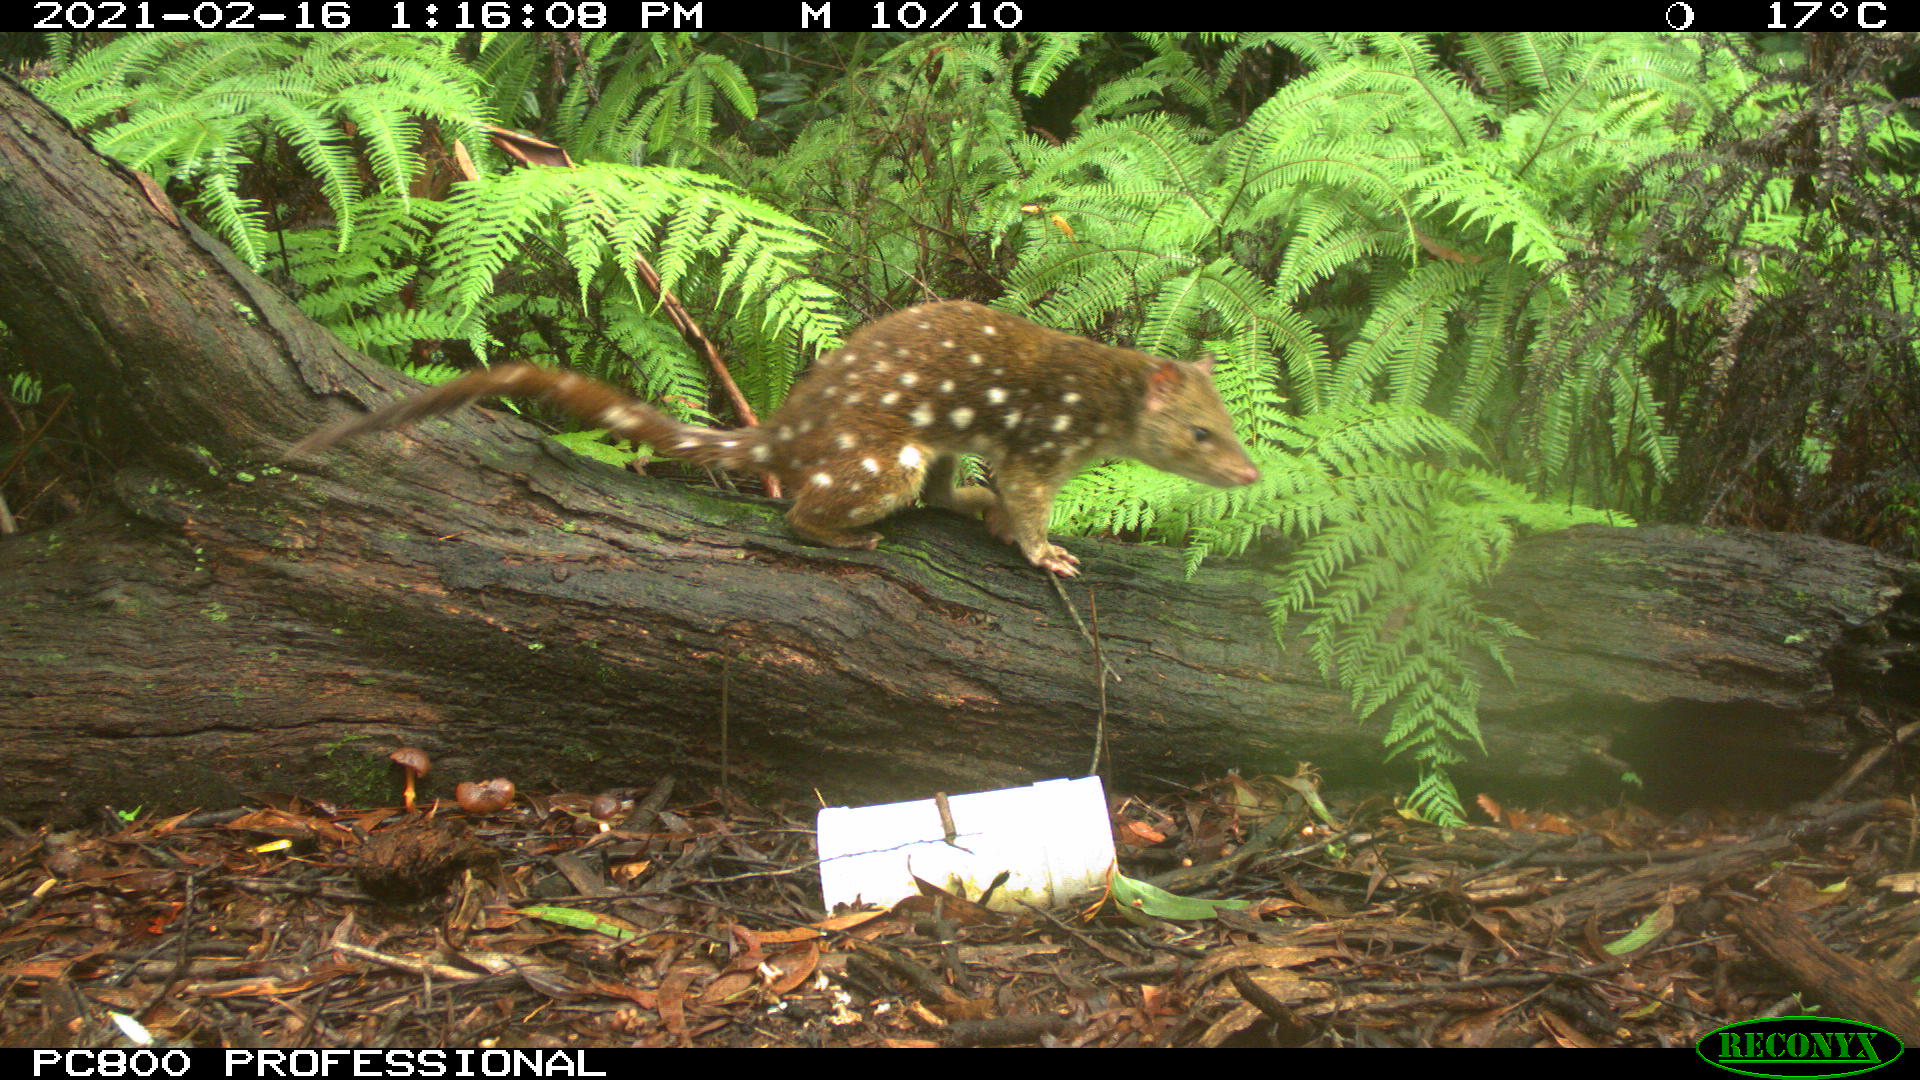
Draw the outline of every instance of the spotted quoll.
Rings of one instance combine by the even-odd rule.
[[[402,425],[490,395],[539,397],[624,439],[699,465],[776,474],[794,498],[786,517],[796,534],[826,546],[871,549],[880,537],[867,527],[920,496],[928,504],[984,518],[995,536],[1018,547],[1031,563],[1064,577],[1077,574],[1078,559],[1046,537],[1053,499],[1062,484],[1090,461],[1121,456],[1222,488],[1253,483],[1260,475],[1238,440],[1212,380],[1210,360],[1183,363],[1072,336],[978,304],[956,301],[925,304],[884,317],[856,331],[843,348],[822,356],[796,385],[784,404],[761,427],[721,430],[681,423],[609,386],[575,374],[516,363],[473,372],[373,413],[321,430],[295,447],[295,453],[315,450],[352,435]],[[980,454],[991,466],[996,489],[955,485],[959,453]]]

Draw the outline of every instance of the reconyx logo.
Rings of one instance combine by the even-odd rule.
[[[1885,1031],[1857,1021],[1829,1017],[1791,1016],[1738,1022],[1706,1033],[1695,1049],[1708,1062],[1725,1070],[1750,1076],[1799,1080],[1826,1077],[1843,1077],[1869,1072],[1892,1063],[1904,1051],[1899,1039]]]

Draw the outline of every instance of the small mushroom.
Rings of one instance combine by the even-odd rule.
[[[409,813],[414,811],[415,783],[418,778],[428,774],[432,763],[425,751],[415,747],[402,747],[390,753],[389,758],[402,769],[405,775],[405,784],[403,792],[404,809]]]
[[[457,804],[468,813],[489,813],[503,808],[514,800],[515,786],[511,780],[501,777],[479,782],[462,782],[456,786],[455,797]]]
[[[603,829],[607,828],[607,823],[620,812],[622,807],[621,800],[616,796],[605,792],[594,797],[589,806],[589,814],[602,824]]]

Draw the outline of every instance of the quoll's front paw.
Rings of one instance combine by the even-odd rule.
[[[1048,570],[1061,577],[1073,577],[1078,575],[1079,560],[1071,553],[1056,545],[1048,544],[1027,553],[1030,562],[1034,565]]]

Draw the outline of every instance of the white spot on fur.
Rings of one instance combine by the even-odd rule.
[[[991,404],[997,405],[1005,403],[1008,397],[1007,391],[999,387],[992,387],[987,390],[985,396],[987,401]]]
[[[697,448],[700,444],[699,440],[695,439],[682,439],[676,445],[676,449],[682,451],[689,451]]]
[[[953,379],[945,379],[939,385],[939,391],[942,393],[951,393],[956,385]]]
[[[770,454],[769,448],[763,444],[757,444],[751,448],[749,455],[753,461],[763,463],[769,460]]]
[[[913,372],[907,372],[898,377],[898,381],[901,386],[910,387],[916,384],[919,378],[918,374]]]
[[[1062,395],[1061,400],[1063,404],[1072,405],[1078,403],[1082,398],[1081,394],[1074,392],[1069,392]]]
[[[879,463],[873,458],[869,457],[862,460],[861,465],[867,472],[877,475],[880,471]]]
[[[838,448],[844,450],[850,450],[854,448],[856,444],[856,440],[851,434],[843,432],[835,436],[835,443]]]
[[[979,365],[983,363],[983,357],[978,353],[972,353],[967,356],[968,362],[973,365]]]
[[[859,404],[864,398],[864,392],[856,392],[847,394],[846,403],[850,405]]]
[[[923,320],[917,323],[918,328],[924,330],[931,329],[931,323]]]
[[[889,370],[891,365],[885,361],[875,361],[870,368],[877,373],[883,373]],[[906,355],[906,350],[899,350],[900,355]]]
[[[951,349],[955,347],[955,342],[950,339],[946,339],[941,342],[941,346],[944,348]]]
[[[1018,410],[1014,410],[1005,414],[1003,418],[1005,428],[1012,429],[1018,426],[1022,417],[1022,411]]]
[[[923,402],[916,407],[910,414],[910,420],[915,427],[927,427],[933,423],[934,415],[932,407],[928,404]]]
[[[833,482],[832,477],[828,474],[824,472],[813,473],[810,479],[810,483],[814,486],[822,488],[830,487]]]
[[[950,420],[955,429],[964,429],[970,425],[975,416],[975,410],[967,407],[961,407],[953,410],[950,415]]]
[[[782,425],[776,429],[776,439],[780,441],[789,441],[792,437],[792,430],[789,426]]]
[[[981,333],[987,336],[993,336],[997,334],[997,327],[990,323],[981,325]]]
[[[900,451],[898,459],[901,465],[911,469],[916,469],[922,466],[924,462],[924,455],[918,446],[909,444]]]
[[[721,448],[728,449],[732,449],[738,445],[738,440],[731,439],[721,440],[718,444]]]
[[[1071,426],[1073,418],[1068,414],[1060,414],[1055,417],[1051,423],[1051,430],[1058,432],[1064,432]]]
[[[901,396],[900,392],[896,391],[889,391],[879,397],[879,403],[884,406],[891,406],[895,404],[900,400]]]

